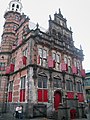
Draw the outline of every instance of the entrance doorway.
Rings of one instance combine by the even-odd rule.
[[[76,117],[76,110],[75,109],[71,109],[70,112],[70,117],[71,119],[75,119]]]
[[[54,96],[54,106],[55,110],[58,110],[59,105],[61,102],[61,92],[59,91],[55,91]]]

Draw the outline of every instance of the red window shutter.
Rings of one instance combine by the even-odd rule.
[[[26,65],[27,61],[27,57],[25,56],[22,57],[23,65]]]
[[[10,64],[10,72],[14,72],[14,64]]]
[[[67,92],[67,97],[70,99],[74,99],[74,92]]]
[[[48,102],[48,90],[43,90],[44,96],[44,102]]]
[[[40,89],[38,89],[38,102],[42,102],[42,90]]]
[[[40,55],[38,55],[38,61],[37,59],[38,62],[36,63],[40,64]]]
[[[54,62],[51,56],[48,56],[48,66],[49,68],[53,68],[54,66]]]
[[[73,74],[77,74],[77,68],[74,66],[72,66],[72,72]]]
[[[67,71],[68,69],[68,68],[67,64],[63,63],[61,63],[61,70],[63,71]]]
[[[85,69],[82,69],[81,72],[81,76],[84,77],[86,76],[85,71]]]
[[[21,89],[20,92],[20,102],[24,102],[25,100],[25,89]]]
[[[9,92],[8,95],[8,102],[12,102],[12,92]]]
[[[77,93],[77,94],[79,101],[80,102],[84,102],[84,98],[83,93]]]

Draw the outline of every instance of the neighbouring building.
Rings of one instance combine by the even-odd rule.
[[[85,83],[84,81],[85,85],[84,83],[85,87],[86,97],[87,102],[90,102],[90,72],[86,72]]]
[[[54,14],[54,20],[49,15],[49,26],[47,31],[43,29],[37,24],[33,24],[30,20],[22,11],[22,5],[21,0],[13,0],[9,3],[9,7],[4,15],[5,21],[3,28],[3,30],[0,51],[0,107],[0,111],[4,112],[8,110],[12,113],[14,111],[16,106],[22,104],[25,114],[31,116],[31,117],[36,116],[42,116],[46,115],[49,116],[51,111],[58,111],[58,109],[61,111],[65,110],[68,106],[69,117],[72,118],[78,117],[83,115],[83,112],[81,112],[81,109],[84,104],[85,100],[84,88],[83,83],[85,76],[85,71],[83,68],[82,62],[84,58],[83,51],[81,48],[79,49],[75,47],[72,35],[72,30],[67,27],[67,20],[63,16],[59,8],[59,12]],[[61,115],[64,115],[63,111]],[[61,105],[64,109],[62,110]]]

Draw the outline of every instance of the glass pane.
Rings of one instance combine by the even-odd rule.
[[[65,57],[64,60],[67,65],[67,57]]]
[[[47,77],[43,77],[43,88],[47,88]]]
[[[38,53],[42,59],[42,50],[43,49],[39,48]]]
[[[56,57],[58,63],[60,63],[60,55],[57,54]]]
[[[26,77],[25,76],[21,78],[21,89],[25,89],[25,83],[26,79],[25,81]]]
[[[53,60],[56,60],[56,54],[54,53],[52,54]]]
[[[47,58],[47,51],[45,50],[43,50],[43,58]]]
[[[46,60],[44,58],[43,62],[43,66],[46,67]]]
[[[42,80],[40,76],[38,79],[38,87],[41,88],[42,88]]]

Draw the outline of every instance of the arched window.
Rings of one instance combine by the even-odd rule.
[[[19,8],[19,5],[17,5],[16,8]]]
[[[15,7],[15,4],[12,4],[12,7]]]

